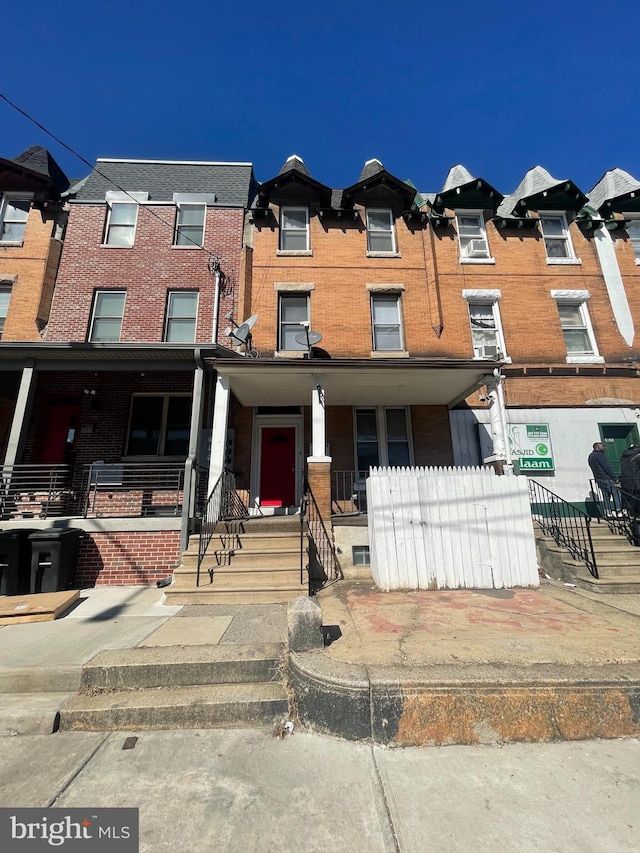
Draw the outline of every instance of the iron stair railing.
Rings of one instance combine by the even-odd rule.
[[[199,529],[198,557],[196,577],[196,586],[200,585],[201,566],[217,525],[222,520],[238,520],[248,517],[249,511],[236,490],[236,482],[234,473],[225,469],[220,476],[198,515]]]
[[[559,546],[567,550],[573,558],[584,564],[595,579],[599,577],[596,559],[590,530],[591,520],[589,515],[574,505],[566,501],[534,480],[529,479],[529,494],[533,520],[537,522],[544,533],[550,535]]]
[[[315,498],[307,480],[305,478],[300,511],[300,584],[304,584],[304,574],[306,569],[307,575],[309,595],[312,596],[323,587],[343,578],[343,574],[339,564],[332,538],[326,528]]]
[[[635,493],[615,485],[610,488],[616,488],[621,509],[616,511],[613,496],[606,493],[595,480],[590,480],[591,492],[594,497],[599,517],[598,521],[603,520],[607,525],[612,533],[623,536],[633,545],[640,546],[640,493]]]

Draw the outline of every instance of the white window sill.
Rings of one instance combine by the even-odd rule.
[[[582,263],[581,258],[551,258],[547,257],[546,260],[547,265],[581,265]]]
[[[277,257],[309,257],[313,256],[313,251],[309,249],[310,250],[286,250],[278,249],[276,253]]]
[[[601,356],[591,355],[584,355],[582,356],[567,356],[566,363],[571,364],[601,364],[605,362],[605,358]]]
[[[306,357],[308,351],[306,349],[302,350],[296,350],[290,351],[280,350],[274,352],[274,358],[280,358],[301,359]]]
[[[14,241],[2,240],[0,243],[0,248],[6,248],[21,247],[24,245],[24,241]]]
[[[482,258],[460,257],[458,262],[461,264],[484,264],[495,265],[495,259],[492,257]]]
[[[409,351],[370,351],[371,358],[409,358]]]
[[[474,356],[473,359],[475,361],[490,362],[497,361],[508,364],[512,364],[512,358],[507,356],[502,356],[494,358],[486,357]]]
[[[366,251],[366,257],[371,258],[392,258],[401,257],[401,253],[393,251],[387,252],[382,252]]]
[[[172,244],[171,249],[180,250],[198,250],[203,248],[202,244],[186,245],[180,245]]]
[[[99,245],[101,248],[118,249],[130,250],[134,247],[133,245],[129,246],[124,246],[112,244],[104,243]]]

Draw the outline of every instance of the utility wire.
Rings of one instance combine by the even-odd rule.
[[[113,179],[106,175],[80,154],[50,131],[43,125],[0,92],[0,99],[4,101],[12,108],[41,130],[83,163],[90,169],[114,186],[137,204],[140,204],[129,192],[117,184]],[[207,249],[190,238],[188,234],[182,234],[186,239],[209,256],[208,266],[210,273],[219,270],[219,255]],[[147,205],[145,209],[159,221],[174,232],[173,224],[165,220]]]

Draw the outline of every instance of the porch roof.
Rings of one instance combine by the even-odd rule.
[[[321,360],[305,359],[285,361],[278,359],[245,359],[231,361],[212,359],[210,363],[222,376],[229,378],[230,388],[243,406],[275,406],[310,405],[313,382],[322,377],[327,405],[445,405],[452,407],[486,382],[494,369],[501,366],[499,362],[446,359],[343,359]]]

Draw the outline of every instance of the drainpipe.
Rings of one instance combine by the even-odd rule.
[[[214,273],[214,306],[212,332],[212,342],[217,345],[219,317],[220,297],[221,271],[219,258],[215,257],[213,260],[212,265]]]
[[[492,464],[496,474],[505,474],[505,466],[510,465],[510,455],[507,448],[506,419],[504,411],[504,398],[501,387],[504,378],[499,369],[495,369],[492,376],[485,377],[489,404],[490,423],[493,448],[493,452],[491,456],[483,460],[486,464]]]
[[[194,359],[196,364],[194,375],[189,444],[188,453],[185,464],[180,546],[182,553],[188,549],[190,531],[190,523],[196,514],[197,480],[195,469],[199,453],[203,407],[204,364],[200,350],[198,346],[194,351]]]

